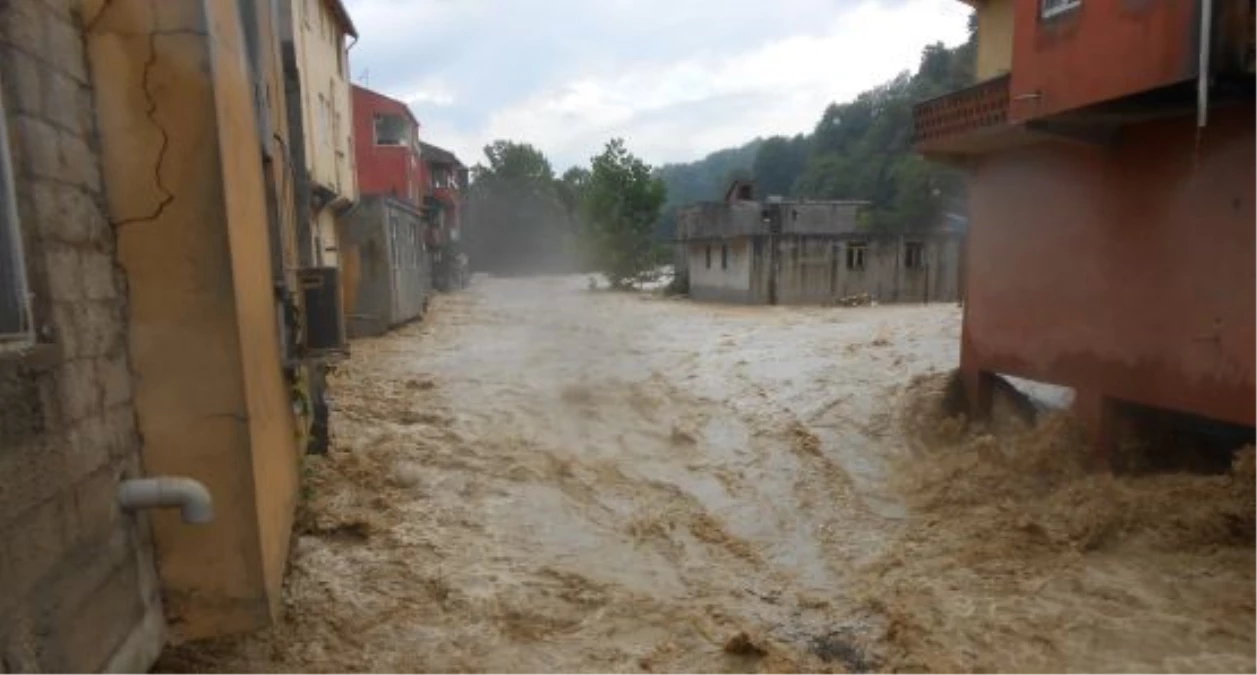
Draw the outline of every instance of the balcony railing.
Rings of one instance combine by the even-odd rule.
[[[941,149],[963,150],[966,138],[976,133],[1008,126],[1009,100],[1009,75],[1004,75],[981,82],[970,87],[928,100],[916,105],[914,109],[914,144],[922,151]]]

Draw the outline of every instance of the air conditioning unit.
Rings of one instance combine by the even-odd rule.
[[[333,267],[302,268],[298,273],[303,297],[306,317],[304,346],[308,356],[315,356],[343,352],[347,345],[341,296],[339,268]]]

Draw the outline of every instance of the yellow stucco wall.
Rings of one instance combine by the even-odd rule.
[[[129,341],[136,377],[136,400],[146,473],[184,475],[204,482],[215,498],[216,520],[205,527],[182,524],[176,513],[154,512],[151,519],[167,613],[175,637],[194,638],[259,627],[273,618],[279,607],[281,581],[299,475],[290,399],[281,372],[271,280],[261,159],[236,5],[232,0],[111,0],[86,39],[96,90],[108,209],[117,233],[118,257],[128,277],[131,326]],[[85,16],[98,16],[100,0],[85,0]]]
[[[978,8],[978,41],[976,75],[979,81],[1011,71],[1012,61],[1015,0],[985,0]]]
[[[324,0],[293,0],[292,16],[295,53],[300,69],[307,160],[312,179],[334,190],[351,201],[357,199],[356,171],[354,165],[352,111],[350,96],[347,43],[345,34]]]

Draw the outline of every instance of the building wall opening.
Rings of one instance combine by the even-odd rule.
[[[409,126],[405,118],[399,115],[383,114],[378,114],[374,116],[375,144],[385,146],[399,146],[406,145],[409,137]]]
[[[28,342],[33,338],[31,331],[29,296],[26,289],[25,267],[20,233],[18,227],[17,202],[7,142],[7,134],[0,134],[0,343],[8,341]],[[0,120],[6,119],[3,104],[0,100]]]
[[[846,265],[848,270],[865,270],[867,253],[867,242],[852,242],[847,246],[846,259]]]
[[[915,270],[925,268],[925,248],[923,242],[911,241],[904,244],[904,265],[906,269]]]

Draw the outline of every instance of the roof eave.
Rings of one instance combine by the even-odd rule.
[[[359,36],[353,21],[343,3],[342,0],[327,0],[333,11],[342,25],[345,33],[353,38],[357,39]]]

